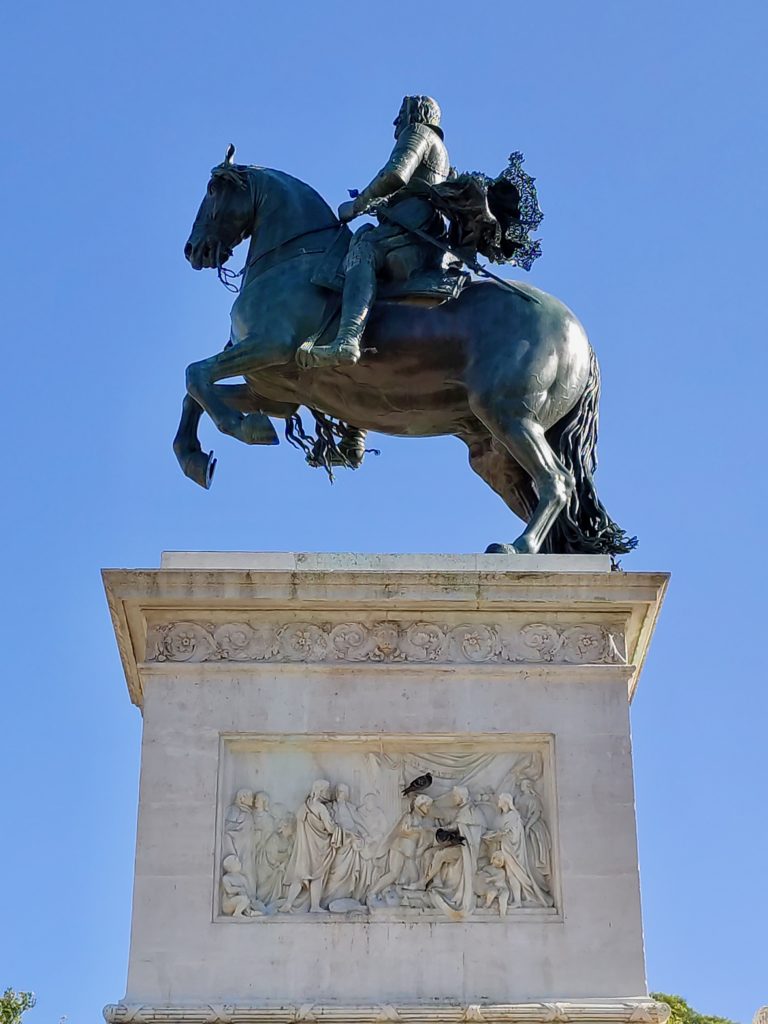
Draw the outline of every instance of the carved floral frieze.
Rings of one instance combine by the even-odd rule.
[[[424,621],[385,621],[369,623],[353,622],[338,623],[293,621],[284,623],[238,621],[218,624],[189,621],[170,622],[152,627],[148,634],[146,658],[148,662],[269,662],[494,663],[626,664],[623,634],[597,624],[560,625],[532,622],[518,627],[480,623],[450,625]]]

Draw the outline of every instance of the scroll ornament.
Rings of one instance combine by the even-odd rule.
[[[148,634],[146,658],[148,662],[275,662],[488,663],[627,664],[622,632],[595,623],[564,626],[534,622],[515,628],[494,624],[471,623],[454,626],[428,622],[318,623],[296,621],[272,624],[243,621],[220,624],[180,621],[153,626]]]

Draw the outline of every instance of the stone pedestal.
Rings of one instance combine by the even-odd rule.
[[[664,1021],[667,1009],[648,999],[644,971],[628,709],[668,578],[663,574],[611,572],[607,558],[579,556],[404,556],[220,553],[171,553],[157,570],[107,570],[106,587],[131,698],[144,715],[138,838],[129,975],[125,1000],[105,1008],[108,1022],[368,1021]]]

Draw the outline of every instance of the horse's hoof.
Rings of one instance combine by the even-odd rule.
[[[205,489],[209,489],[213,478],[217,461],[214,457],[213,452],[209,453],[198,450],[190,453],[179,459],[181,467],[186,476]]]
[[[484,553],[487,554],[502,554],[507,555],[512,554],[516,554],[517,552],[513,545],[500,543],[491,543],[486,549]]]
[[[260,413],[250,413],[243,416],[238,433],[238,438],[243,442],[250,445],[279,445],[279,438],[270,420],[264,415]]]

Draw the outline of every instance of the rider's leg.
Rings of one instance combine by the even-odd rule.
[[[359,361],[361,353],[361,340],[376,294],[376,277],[379,259],[375,246],[367,238],[367,230],[354,237],[345,264],[345,273],[340,324],[336,337],[330,345],[314,346],[309,352],[300,348],[298,356],[301,365],[306,368],[345,365],[353,365]]]

